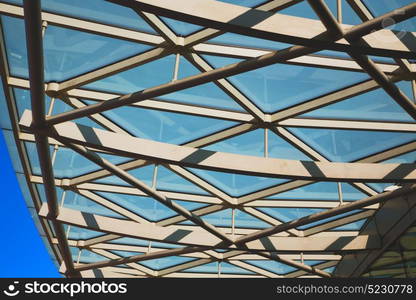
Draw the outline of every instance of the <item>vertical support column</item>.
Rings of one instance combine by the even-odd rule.
[[[338,193],[340,205],[344,204],[343,203],[343,199],[342,186],[340,182],[337,182],[338,189]]]
[[[416,103],[416,80],[413,80],[411,81],[413,93],[413,102]]]
[[[235,232],[235,208],[232,208],[232,222],[231,227],[232,227],[231,229],[233,238],[234,238]]]
[[[342,0],[337,0],[337,19],[338,23],[342,24]]]
[[[218,261],[218,268],[217,272],[218,274],[218,278],[220,278],[221,274],[221,262],[223,261]]]
[[[180,55],[178,52],[175,57],[175,63],[174,68],[173,77],[172,81],[176,81],[178,78],[179,67],[180,59]]]
[[[268,155],[268,128],[265,128],[264,131],[264,157],[266,157],[267,159]]]

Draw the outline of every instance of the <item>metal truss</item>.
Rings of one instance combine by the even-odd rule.
[[[1,77],[17,147],[31,196],[44,232],[54,254],[61,265],[60,271],[68,277],[300,277],[358,277],[416,218],[416,164],[387,164],[381,162],[416,150],[415,141],[368,155],[352,162],[332,162],[316,149],[290,131],[286,127],[359,130],[416,133],[416,123],[369,121],[349,119],[319,119],[298,117],[303,114],[381,88],[415,120],[416,104],[394,84],[404,80],[411,81],[416,99],[416,56],[413,50],[391,30],[383,28],[383,20],[404,21],[416,16],[416,3],[375,18],[361,0],[346,0],[364,23],[354,26],[342,24],[341,5],[336,19],[322,0],[306,0],[320,19],[315,20],[284,15],[284,9],[297,4],[303,0],[268,0],[253,9],[212,0],[200,0],[197,5],[189,6],[186,0],[169,1],[157,0],[108,0],[133,10],[158,34],[153,34],[40,10],[40,1],[24,0],[24,7],[0,2],[0,13],[25,20],[29,68],[29,79],[10,75],[3,30],[0,39]],[[265,112],[231,81],[228,77],[278,63],[368,73],[369,79],[316,97],[274,112]],[[151,46],[151,49],[59,82],[44,82],[42,39],[50,24]],[[162,143],[135,136],[103,113],[125,106],[151,111],[155,110],[236,122],[234,126],[195,139],[179,145]],[[125,95],[84,88],[87,84],[160,59],[169,55],[176,55],[170,82]],[[289,179],[285,182],[235,197],[190,171],[188,167],[237,174]],[[238,111],[157,99],[163,95],[212,82],[244,110]],[[257,129],[264,129],[264,158],[204,150],[204,147]],[[150,197],[176,212],[174,216],[153,223],[143,216],[104,197],[99,192]],[[98,170],[70,178],[59,178],[53,175],[56,154],[61,148],[70,149],[97,165]],[[339,197],[337,201],[298,199],[272,199],[268,197],[323,181],[338,182]],[[242,47],[214,43],[209,40],[225,33],[234,33],[295,45],[282,50]],[[204,195],[156,189],[158,167],[163,167],[208,193]],[[311,161],[286,160],[268,157],[269,135],[277,135],[309,157]],[[123,219],[68,208],[63,205],[66,191],[76,193],[120,215]],[[261,211],[259,207],[292,208],[316,208],[324,211],[286,222]],[[160,17],[167,17],[205,27],[184,37],[177,35]],[[157,270],[147,267],[139,262],[176,256],[191,258],[188,262]],[[31,111],[27,111],[19,119],[13,88],[31,90]],[[269,225],[262,230],[235,226],[235,215],[239,210]],[[211,225],[202,216],[231,209],[232,224],[228,227]],[[63,224],[102,233],[98,238],[70,239]],[[214,69],[204,58],[204,54],[243,59],[237,63]],[[347,182],[366,195],[364,199],[348,202],[344,200],[340,182]],[[38,154],[41,176],[32,173],[25,142],[35,142]],[[154,179],[151,186],[133,176],[128,171],[154,165]],[[246,261],[274,261],[290,267],[292,271],[282,274]],[[178,79],[179,58],[184,59],[199,70],[200,74]],[[378,193],[368,183],[394,182],[403,186],[395,191]],[[337,231],[332,229],[360,220],[367,220],[360,231]],[[191,272],[187,270],[213,262],[218,262],[218,273]],[[222,274],[220,267],[224,261],[251,274]],[[80,262],[81,251],[90,251],[106,259],[96,262]],[[51,114],[55,101],[62,101],[74,109],[55,115]],[[178,204],[176,200],[198,202],[206,206],[191,211]],[[110,154],[131,159],[117,165],[105,159],[100,154]],[[110,176],[115,176],[129,184],[123,185],[95,182]],[[105,129],[92,128],[78,124],[77,118],[88,118]],[[148,246],[118,242],[123,237],[148,241]],[[331,50],[348,54],[350,58],[321,55],[320,50]],[[391,57],[395,63],[373,61],[368,55]],[[43,184],[47,201],[42,203],[37,188],[37,184]],[[70,247],[79,249],[78,260],[73,257]],[[152,242],[170,244],[175,247],[152,246]],[[64,190],[62,200],[57,197],[56,187]],[[117,251],[140,254],[123,257]],[[47,110],[45,101],[46,94],[52,99]],[[388,209],[393,209],[396,213],[386,219]],[[84,99],[93,100],[96,104],[87,105]],[[320,262],[311,266],[307,264],[307,260]],[[326,270],[336,267],[335,273]]]

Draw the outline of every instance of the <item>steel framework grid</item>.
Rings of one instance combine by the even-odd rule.
[[[377,18],[372,16],[361,1],[348,1],[365,23],[351,28],[339,24],[322,1],[308,1],[322,21],[322,25],[309,26],[313,21],[305,18],[298,27],[305,27],[295,35],[277,30],[279,22],[300,21],[274,12],[302,1],[269,1],[253,9],[206,0],[200,1],[201,7],[188,11],[176,3],[174,8],[165,1],[123,1],[123,5],[129,5],[161,35],[157,36],[112,27],[110,32],[107,25],[41,12],[39,1],[25,1],[24,9],[8,4],[1,4],[1,13],[25,18],[29,59],[29,80],[10,76],[2,37],[3,82],[17,144],[34,201],[49,241],[62,265],[60,270],[68,276],[172,276],[185,277],[190,275],[179,271],[216,261],[225,261],[256,274],[247,276],[275,277],[279,275],[243,261],[249,259],[271,259],[298,269],[283,276],[296,277],[310,275],[328,277],[332,275],[322,269],[338,265],[335,274],[339,276],[357,276],[366,270],[344,270],[341,265],[357,266],[371,263],[371,258],[388,246],[390,239],[384,237],[389,232],[402,233],[414,217],[415,164],[376,164],[386,159],[416,150],[413,142],[381,152],[352,163],[331,163],[321,154],[288,131],[284,126],[298,126],[316,128],[350,128],[366,130],[415,131],[413,123],[383,123],[354,120],[320,120],[296,118],[299,114],[381,87],[414,118],[416,112],[414,103],[393,84],[401,80],[415,80],[415,66],[407,60],[415,55],[398,38],[395,44],[384,43],[382,39],[373,37],[378,29],[385,36],[396,37],[382,26],[382,20],[388,17],[398,22],[415,16],[416,4]],[[225,77],[279,62],[367,72],[372,79],[271,114],[265,113]],[[152,50],[59,83],[44,83],[42,37],[49,23],[107,35],[154,45]],[[129,132],[100,113],[104,111],[128,105],[242,122],[238,126],[177,146],[148,141],[128,136]],[[81,89],[85,84],[161,58],[174,53],[177,58],[171,83],[166,84],[128,95],[117,95]],[[267,149],[268,133],[280,135],[317,162],[287,161],[270,158],[265,150],[265,158],[245,157],[225,153],[211,152],[199,148],[259,128],[265,128],[265,144]],[[187,170],[188,166],[246,174],[290,178],[289,182],[239,197],[233,197]],[[350,182],[370,197],[344,205],[340,191],[340,203],[324,201],[266,201],[267,196],[310,184],[318,180],[325,181]],[[245,109],[245,113],[160,101],[155,97],[212,81]],[[155,190],[131,175],[126,171],[150,164],[162,165],[209,192],[211,197]],[[103,189],[135,195],[148,195],[177,212],[178,216],[154,223],[92,192]],[[70,179],[54,179],[48,144],[72,149],[100,166],[101,170]],[[251,35],[301,45],[278,51],[239,48],[203,42],[226,31]],[[227,208],[244,211],[273,226],[259,231],[249,229],[216,227],[203,220],[201,216]],[[122,220],[72,210],[58,206],[55,185],[76,192],[130,219]],[[286,223],[256,210],[265,203],[279,207],[294,207],[311,206],[329,210]],[[203,29],[184,38],[178,36],[160,20],[160,16],[167,16],[201,25],[209,24],[212,28]],[[111,243],[106,243],[124,236],[188,245],[182,248],[154,249]],[[395,203],[405,202],[406,209],[390,223],[388,231],[370,230],[387,203]],[[12,91],[13,86],[30,89],[32,97],[32,113],[26,113],[19,123]],[[157,271],[145,267],[136,262],[178,255],[193,257],[193,261]],[[105,232],[104,236],[88,240],[68,240],[63,229],[63,223]],[[201,57],[201,52],[247,58],[245,62],[214,69]],[[24,140],[36,142],[43,177],[32,176],[23,144]],[[69,250],[70,246],[93,251],[109,259],[98,263],[74,263]],[[54,98],[58,98],[74,107],[73,111],[52,116],[45,114],[44,92]],[[200,70],[201,74],[177,80],[178,56],[185,57]],[[365,182],[404,182],[406,187],[379,195]],[[302,230],[296,228],[358,208],[365,208],[364,212]],[[366,225],[360,232],[335,232],[328,229],[368,217]],[[95,184],[92,180],[115,174],[130,184],[130,188]],[[322,49],[346,51],[354,60],[337,59],[311,55]],[[112,153],[136,159],[117,166],[99,157],[96,152]],[[85,115],[110,131],[94,129],[68,122]],[[175,203],[172,199],[199,201],[210,205],[191,212]],[[363,54],[375,54],[395,58],[395,65],[375,63]],[[44,183],[48,202],[42,206],[33,183]],[[146,253],[122,258],[109,250],[118,250]],[[99,100],[99,104],[86,106],[78,97]],[[328,260],[312,267],[305,264],[304,259]],[[198,226],[186,226],[176,224],[188,219]],[[246,24],[255,15],[261,20],[258,24]],[[209,13],[211,9],[224,11],[224,16]],[[220,276],[220,269],[217,274],[191,274],[195,276]],[[406,219],[405,224],[397,225],[399,219]],[[221,254],[213,249],[229,250]],[[316,33],[309,30],[318,27]]]

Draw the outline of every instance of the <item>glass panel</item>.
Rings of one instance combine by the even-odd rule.
[[[8,108],[3,88],[3,84],[1,80],[0,83],[0,111],[2,111],[3,112],[0,118],[0,127],[3,129],[12,129],[12,127],[10,119],[8,113]]]
[[[143,261],[139,261],[138,263],[147,267],[154,270],[160,270],[171,267],[191,261],[195,260],[194,258],[178,256],[173,256],[171,257],[167,257],[156,259],[147,260]],[[122,257],[128,257],[140,254],[142,254],[138,252],[116,251],[111,251],[114,253]]]
[[[80,263],[92,263],[102,261],[108,261],[108,258],[105,257],[88,250],[84,249],[82,249],[80,259]],[[70,251],[72,256],[73,261],[77,261],[80,249],[75,247],[70,247]]]
[[[142,90],[148,88],[166,83],[171,81],[174,68],[175,56],[171,55],[152,61],[140,66],[102,79],[83,86],[88,89],[97,90],[113,93],[126,94]]]
[[[206,42],[208,43],[226,45],[240,46],[245,47],[257,49],[263,49],[278,50],[287,48],[293,46],[286,43],[277,42],[249,36],[232,33],[225,33]]]
[[[268,187],[287,182],[287,180],[283,179],[270,178],[227,173],[197,169],[187,168],[191,171],[203,179],[214,185],[228,194],[232,196],[239,196],[253,192]]]
[[[363,22],[349,4],[348,1],[344,0],[342,0],[342,14],[343,22],[341,23],[346,24],[355,25],[360,24]],[[329,1],[337,1],[335,0],[326,0]]]
[[[15,99],[18,114],[19,120],[22,116],[24,111],[27,110],[31,110],[31,100],[30,91],[25,89],[13,88],[13,91]],[[45,99],[46,97],[49,101],[49,97],[46,96]]]
[[[101,23],[123,27],[151,33],[156,33],[142,18],[130,8],[119,5],[103,0],[90,0],[86,1],[82,0],[73,0],[69,1],[65,0],[42,0],[42,8],[45,10],[56,13],[95,21]]]
[[[354,210],[352,211],[334,216],[323,220],[318,221],[302,226],[299,227],[299,229],[303,230],[314,227],[321,224],[329,222],[335,220],[358,213],[362,212],[362,210]],[[350,226],[355,229],[350,229],[352,230],[356,230],[356,229],[355,225]],[[343,225],[338,227],[337,228],[339,228],[347,225]],[[334,230],[337,230],[336,227]]]
[[[361,220],[347,224],[331,229],[331,231],[357,231],[361,230],[362,227],[366,221],[366,219],[362,219],[364,220]]]
[[[143,246],[148,247],[150,241],[146,240],[131,238],[125,237],[127,238],[121,238],[114,240],[108,242],[110,243],[126,245]],[[158,248],[172,248],[183,247],[180,245],[156,242],[152,241],[151,243],[151,247]]]
[[[264,130],[258,129],[232,137],[217,143],[212,144],[203,148],[211,151],[226,152],[233,153],[237,154],[255,156],[264,156],[264,137],[263,139]]]
[[[98,237],[104,235],[104,233],[102,232],[95,231],[88,229],[86,229],[71,225],[69,232],[68,229],[68,225],[64,224],[64,231],[69,233],[68,239],[81,240],[85,240]]]
[[[157,177],[157,189],[160,190],[179,192],[196,194],[207,195],[211,195],[209,193],[190,182],[179,175],[162,166],[158,166]]]
[[[279,158],[279,159],[302,160],[312,160],[312,159],[279,136],[272,131],[269,130],[268,135],[269,157]]]
[[[308,1],[302,1],[299,3],[291,6],[280,11],[278,13],[294,16],[300,17],[304,18],[315,19],[319,20],[318,16],[315,13],[311,7],[307,2]],[[327,4],[331,4],[328,1]]]
[[[154,166],[152,165],[142,167],[138,168],[128,171],[128,173],[132,175],[146,184],[146,185],[151,186]],[[123,180],[116,176],[108,176],[95,180],[94,181],[94,182],[115,185],[131,186]]]
[[[45,31],[44,42],[44,51],[45,81],[62,81],[114,62],[145,51],[152,47],[140,44],[74,30],[49,25]]]
[[[210,263],[195,267],[184,270],[182,271],[184,272],[197,273],[206,273],[217,274],[219,270],[218,263],[219,262],[214,262]],[[220,270],[221,274],[256,274],[252,272],[233,265],[229,263],[223,262],[221,262]]]
[[[199,85],[192,88],[185,89],[177,92],[158,97],[158,99],[167,101],[172,102],[189,104],[199,106],[216,108],[235,111],[244,111],[244,109],[226,94],[218,87],[212,83],[206,83],[208,84]]]
[[[28,78],[28,73],[27,50],[26,46],[25,31],[24,23],[23,19],[20,19],[12,17],[1,15],[1,19],[3,27],[3,31],[5,35],[5,43],[7,56],[8,58],[10,73],[12,76],[23,77]]]
[[[399,156],[397,156],[388,160],[382,161],[382,163],[415,163],[416,161],[416,151],[413,151]]]
[[[235,212],[235,228],[265,228],[270,227],[270,225],[248,214],[237,209]],[[231,227],[232,223],[232,213],[231,209],[227,209],[220,211],[216,212],[202,216],[202,219],[215,226]],[[191,222],[187,221],[180,223],[183,224],[192,224]]]
[[[111,120],[129,131],[137,137],[174,144],[182,144],[213,133],[233,126],[237,124],[236,122],[221,120],[190,115],[133,107],[124,106],[104,113],[102,113]],[[91,101],[85,101],[89,104],[95,102]]]
[[[337,201],[339,200],[337,183],[333,182],[317,182],[317,183],[306,185],[305,186],[288,191],[270,196],[266,199],[287,199],[310,200],[330,200]],[[352,201],[361,199],[367,197],[367,195],[361,192],[349,184],[347,183],[341,183],[342,192],[344,201]]]
[[[322,154],[331,161],[343,162],[347,162],[356,160],[408,142],[414,141],[416,137],[416,133],[407,133],[355,130],[321,129],[301,128],[290,128],[289,130],[304,141],[310,146]]]
[[[75,109],[61,100],[57,98],[54,102],[52,113],[52,115],[59,114],[65,112],[70,111]],[[102,129],[106,129],[100,125],[90,118],[86,117],[82,117],[84,118],[78,118],[73,121],[77,124],[85,125],[85,126]],[[47,99],[47,108],[49,108],[50,100],[49,96]]]
[[[19,155],[14,138],[13,132],[9,130],[1,130],[5,142],[7,146],[8,154],[9,152],[9,157],[12,163],[14,171],[17,172],[23,173],[23,168],[20,159]],[[0,139],[2,138],[0,132]]]
[[[286,274],[292,272],[296,270],[296,268],[287,265],[271,260],[245,260],[245,262],[261,268],[274,273],[277,274],[281,275]]]
[[[274,112],[288,107],[311,99],[321,95],[361,81],[368,78],[367,74],[362,73],[312,67],[283,64],[276,64],[230,77],[228,79],[265,112]],[[216,65],[220,61],[228,61],[227,65],[236,61],[229,58],[214,56],[209,56],[210,62]]]
[[[87,198],[77,193],[70,191],[66,191],[65,197],[63,206],[72,209],[77,210],[88,213],[122,219],[127,219],[123,216]]]
[[[152,222],[159,221],[166,218],[176,215],[176,212],[152,198],[146,197],[123,194],[119,194],[103,192],[97,192],[97,194],[137,214]]]
[[[186,36],[195,32],[203,28],[203,27],[193,24],[184,22],[169,18],[165,17],[159,17],[179,36]]]
[[[300,117],[323,118],[327,118],[332,119],[337,118],[344,119],[371,120],[379,120],[397,122],[414,122],[413,118],[400,106],[382,89],[376,89],[376,90],[362,94],[334,104],[320,108],[302,115]],[[402,88],[403,86],[399,84],[398,86]],[[407,89],[403,89],[404,93]]]
[[[371,12],[376,16],[380,16],[389,12],[414,3],[414,0],[376,0],[378,1],[372,0],[364,0],[364,2]],[[412,18],[405,21],[395,24],[391,26],[387,27],[387,29],[399,31],[404,31],[411,32],[416,31],[416,19]]]
[[[241,6],[252,7],[256,7],[261,4],[265,2],[265,0],[217,0],[223,2],[237,5]]]
[[[230,110],[244,111],[245,110],[232,99],[214,83],[205,83],[207,84],[200,85],[158,97],[158,99],[181,103],[191,104],[206,107],[211,107]],[[178,78],[181,79],[201,73],[198,69],[186,59],[182,55],[180,58],[178,72]]]
[[[101,167],[79,154],[70,149],[62,147],[59,147],[56,153],[56,157],[55,161],[53,165],[55,177],[62,178],[70,178],[78,176],[94,171],[101,169]],[[131,159],[127,158],[113,155],[101,153],[97,153],[100,157],[104,159],[109,161],[114,164],[117,164],[129,161]],[[53,151],[51,150],[51,156]]]
[[[395,185],[395,183],[368,183],[367,185],[369,186],[375,190],[380,193],[382,193],[387,187]]]
[[[326,209],[322,209],[300,208],[282,208],[268,207],[262,208],[260,207],[257,209],[283,222],[287,222],[307,216],[316,213],[324,211]]]

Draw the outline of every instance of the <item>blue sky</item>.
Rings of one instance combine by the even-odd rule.
[[[57,269],[53,263],[44,245],[27,208],[19,187],[15,173],[12,166],[6,144],[2,133],[0,130],[0,177],[1,175],[0,188],[2,194],[0,198],[2,202],[0,213],[0,231],[2,240],[0,250],[0,255],[3,259],[0,265],[0,277],[60,277]]]

